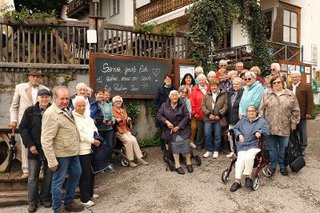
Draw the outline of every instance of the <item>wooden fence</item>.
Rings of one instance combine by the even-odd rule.
[[[0,19],[0,44],[0,68],[6,70],[23,69],[31,67],[54,69],[88,69],[89,57],[89,53],[97,46],[103,47],[102,52],[119,55],[123,55],[164,58],[186,58],[186,46],[187,40],[185,36],[169,36],[153,34],[148,34],[134,31],[132,27],[126,27],[115,25],[105,23],[100,31],[103,32],[102,37],[97,41],[103,44],[87,44],[87,31],[89,28],[89,22],[75,22],[57,21],[38,23],[20,23],[10,22],[4,19]]]

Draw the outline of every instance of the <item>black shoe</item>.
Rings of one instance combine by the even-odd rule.
[[[33,213],[31,212],[36,212],[37,210],[37,205],[35,204],[30,204],[28,208],[28,212]]]
[[[68,212],[80,212],[84,210],[84,206],[76,203],[74,201],[69,204],[65,206],[65,210]]]
[[[50,208],[52,205],[50,201],[46,200],[42,200],[41,203],[45,208]]]
[[[269,177],[271,177],[275,174],[276,170],[276,168],[270,168],[269,170],[268,168],[268,172],[267,170]]]
[[[178,174],[184,175],[185,174],[184,170],[180,167],[179,167],[175,169]]]
[[[281,167],[280,172],[283,176],[288,176],[288,172],[287,168],[282,168]]]
[[[235,192],[236,191],[240,188],[241,188],[241,184],[236,182],[234,182],[231,187],[230,190],[231,192]]]
[[[193,168],[192,165],[187,165],[187,170],[190,174],[191,173],[193,172]]]
[[[246,177],[245,180],[245,187],[248,189],[252,189],[253,185],[253,181],[250,177]]]

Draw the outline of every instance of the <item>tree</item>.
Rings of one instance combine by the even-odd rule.
[[[68,0],[15,0],[15,6],[17,11],[19,11],[23,8],[26,8],[34,12],[45,12],[49,13],[54,10],[55,10],[56,15],[59,16],[61,11],[62,6],[68,2]]]
[[[263,74],[265,75],[268,70],[271,60],[268,50],[266,34],[267,30],[264,15],[260,7],[255,0],[200,0],[193,5],[189,11],[190,15],[190,18],[188,26],[190,34],[191,44],[189,48],[189,57],[200,62],[202,66],[209,70],[209,56],[211,52],[212,43],[215,45],[220,44],[225,34],[230,28],[234,19],[238,20],[244,30],[242,31],[247,33],[251,42],[251,46],[253,50],[251,54],[253,63],[261,68]]]

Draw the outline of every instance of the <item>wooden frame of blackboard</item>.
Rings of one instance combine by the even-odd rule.
[[[168,66],[168,70],[166,74],[172,75],[171,74],[172,66],[172,60],[170,59],[164,59],[148,57],[143,57],[118,55],[114,55],[102,53],[90,53],[89,58],[89,62],[90,82],[90,87],[94,89],[96,88],[95,81],[95,60],[100,58],[105,59],[115,59],[129,61],[138,61],[155,62],[159,62],[167,65]],[[124,98],[135,99],[152,99],[154,98],[156,94],[144,94],[138,93],[134,94],[130,93],[130,94],[112,91],[111,91],[113,95],[119,95]],[[158,80],[163,83],[163,78],[162,78]]]
[[[180,86],[180,66],[183,65],[188,65],[196,67],[196,63],[191,60],[185,59],[174,59],[174,86],[177,88],[181,87]]]

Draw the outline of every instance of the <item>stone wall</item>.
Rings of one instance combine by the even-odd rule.
[[[9,110],[12,101],[12,97],[14,93],[15,85],[27,81],[27,77],[26,73],[18,72],[6,72],[0,71],[0,78],[1,79],[0,86],[0,105],[1,103],[0,112],[0,128],[7,128],[10,121]],[[63,72],[52,72],[45,74],[43,80],[43,84],[51,89],[57,85],[63,85],[67,86],[71,90],[71,94],[75,94],[75,88],[77,83],[83,82],[89,85],[89,77],[88,73],[83,71],[66,70]],[[152,137],[156,131],[154,120],[148,111],[147,105],[148,101],[142,100],[138,102],[141,103],[141,111],[137,119],[135,127],[138,133],[138,139],[143,139]]]

